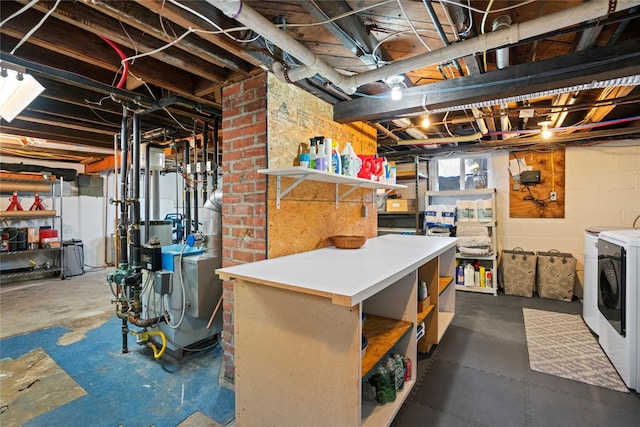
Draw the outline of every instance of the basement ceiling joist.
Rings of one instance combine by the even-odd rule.
[[[375,121],[388,120],[392,118],[426,114],[456,107],[460,108],[466,105],[493,101],[494,106],[501,99],[524,97],[538,93],[551,92],[555,89],[561,89],[632,76],[637,76],[636,80],[640,82],[640,39],[635,39],[618,45],[579,52],[556,58],[519,65],[475,76],[466,76],[461,78],[404,89],[402,102],[396,102],[388,98],[360,98],[336,104],[334,108],[334,120],[343,124],[356,120]]]
[[[480,144],[471,142],[434,147],[402,145],[419,133],[429,138],[454,138],[479,132],[473,114],[479,114],[494,146],[516,146],[520,141],[508,134],[509,130],[539,131],[538,123],[547,114],[563,126],[616,122],[603,129],[590,128],[579,131],[586,142],[614,137],[636,138],[639,120],[626,120],[640,116],[638,87],[627,86],[590,89],[566,96],[546,96],[498,105],[490,103],[500,97],[557,89],[606,75],[607,66],[596,62],[597,55],[608,51],[610,77],[637,71],[636,55],[640,48],[640,0],[611,1],[607,0],[520,1],[496,0],[393,0],[338,0],[326,1],[292,0],[224,0],[224,4],[241,5],[266,19],[261,25],[283,24],[276,32],[285,33],[342,75],[355,76],[375,70],[380,79],[359,86],[355,94],[340,90],[324,77],[305,75],[294,84],[335,106],[338,121],[367,120],[378,128],[379,154],[409,153],[427,155],[488,145],[486,136]],[[134,109],[155,108],[142,121],[146,131],[160,127],[182,135],[220,117],[222,87],[279,65],[300,76],[300,65],[287,50],[257,35],[264,29],[256,25],[248,28],[218,10],[223,1],[161,0],[97,0],[57,1],[2,0],[0,49],[2,61],[28,70],[46,87],[42,95],[14,123],[1,122],[1,133],[102,147],[111,146],[113,136],[103,134],[119,129],[123,103]],[[470,52],[460,48],[491,36],[495,19],[507,17],[515,25],[546,29],[532,38]],[[443,53],[429,56],[448,58],[446,62],[418,65],[404,71],[404,100],[394,103],[389,98],[390,88],[381,79],[390,75],[395,64],[424,55],[429,51]],[[127,57],[134,56],[124,90],[114,87],[122,75],[121,57],[100,36],[112,40]],[[420,130],[417,116],[396,125],[390,119],[448,109],[432,115],[433,127]],[[553,17],[562,12],[573,19],[595,9],[601,16],[580,20],[570,27]],[[455,106],[474,102],[486,102],[487,107],[473,111]],[[509,53],[506,69],[498,70],[497,53]],[[534,116],[527,120],[518,117],[534,109]],[[26,11],[6,21],[9,16],[25,6]],[[20,38],[27,41],[16,50]]]

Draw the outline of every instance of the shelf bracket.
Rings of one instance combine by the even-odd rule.
[[[350,189],[345,192],[341,195],[339,193],[339,184],[336,184],[336,207],[337,209],[339,205],[338,202],[343,199],[348,195],[362,186],[361,182],[360,184],[352,185]]]
[[[278,175],[276,178],[277,184],[276,191],[277,189],[276,202],[276,208],[279,209],[280,205],[281,198],[287,194],[307,178],[311,174],[304,174],[299,177],[296,181],[283,191],[281,191],[281,176]]]

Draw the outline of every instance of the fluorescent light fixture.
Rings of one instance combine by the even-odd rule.
[[[45,88],[30,75],[25,73],[21,73],[10,69],[2,68],[0,72],[0,117],[9,122],[10,122],[40,94]]]

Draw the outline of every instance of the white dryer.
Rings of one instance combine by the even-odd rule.
[[[640,390],[640,316],[637,312],[640,308],[640,230],[618,230],[600,232],[598,243],[598,299],[599,321],[599,343],[620,375],[625,384],[631,389]]]

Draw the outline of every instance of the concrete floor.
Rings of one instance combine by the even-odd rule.
[[[114,316],[115,305],[111,303],[114,298],[106,279],[107,275],[113,271],[114,267],[89,271],[83,275],[71,277],[64,280],[54,277],[0,284],[0,339],[34,333],[51,327],[62,327],[70,330],[57,342],[63,346],[83,339],[86,333],[101,326]],[[44,399],[50,408],[61,405],[78,397],[76,384],[45,354],[34,354],[18,363],[13,360],[7,359],[0,346],[0,359],[3,363],[1,377],[8,382],[8,377],[25,375],[17,380],[29,387],[37,381],[42,383],[46,380],[49,391]],[[217,423],[201,412],[196,412],[179,424],[180,427],[222,427]],[[29,411],[35,411],[36,415],[40,413],[36,401],[30,401],[22,408],[25,421],[30,418]],[[2,410],[0,414],[4,413],[6,402],[13,402],[10,389],[7,385],[2,392]],[[6,419],[0,422],[3,426],[22,425],[20,421]],[[29,380],[34,374],[36,379]],[[233,422],[226,426],[234,426]],[[9,379],[15,382],[15,378]]]
[[[624,393],[530,370],[522,307],[579,315],[583,312],[580,301],[566,302],[545,299],[508,296],[501,294],[497,297],[463,292],[456,292],[456,316],[440,343],[429,357],[420,357],[418,363],[417,384],[393,423],[393,427],[434,426],[534,426],[635,427],[640,425],[640,396],[636,392]]]
[[[65,280],[50,277],[34,280],[2,283],[0,287],[0,338],[4,338],[56,326],[72,326],[71,329],[86,327],[91,327],[91,319],[101,324],[114,313],[115,306],[110,301],[114,299],[106,280],[106,276],[115,269],[109,268],[88,272],[83,275],[71,277]],[[90,305],[80,305],[81,301],[90,302]],[[86,326],[79,326],[78,323],[84,323]]]

